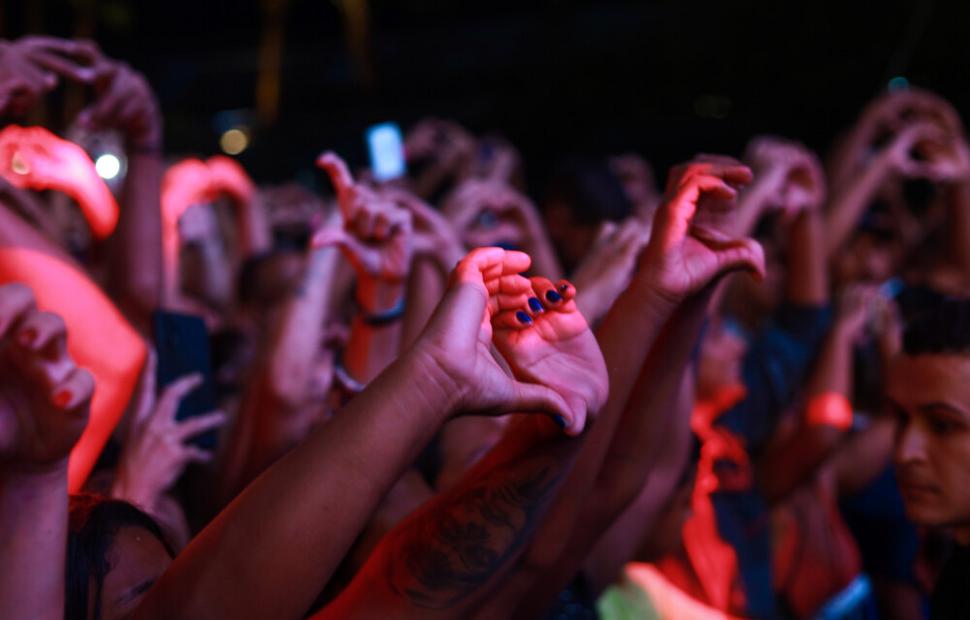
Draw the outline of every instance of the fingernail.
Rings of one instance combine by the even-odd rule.
[[[533,322],[532,318],[524,311],[517,311],[515,317],[522,323],[527,325]]]
[[[72,399],[72,395],[71,391],[66,389],[62,389],[54,394],[53,399],[52,399],[55,406],[59,408],[64,408],[70,403]]]
[[[553,303],[558,302],[562,300],[562,296],[554,290],[548,290],[545,296],[548,300]]]
[[[554,423],[561,429],[565,430],[566,426],[566,422],[564,418],[560,415],[553,416]]]
[[[17,337],[18,341],[22,346],[27,347],[31,345],[36,339],[38,334],[36,328],[30,327],[19,333]]]
[[[569,285],[567,284],[561,284],[559,287],[560,290],[564,292],[568,290]]]
[[[543,312],[544,309],[539,299],[533,297],[528,299],[528,304],[531,310],[536,313]]]

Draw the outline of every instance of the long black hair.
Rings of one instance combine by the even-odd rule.
[[[171,556],[175,555],[159,525],[147,514],[127,502],[89,494],[71,495],[69,509],[69,523],[66,577],[65,620],[88,620],[89,596],[94,596],[94,619],[99,620],[101,616],[101,596],[104,579],[111,567],[107,556],[116,535],[121,527],[136,527],[147,531],[160,541]]]

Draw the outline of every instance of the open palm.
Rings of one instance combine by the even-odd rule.
[[[555,284],[544,278],[531,278],[532,296],[522,305],[506,305],[493,321],[495,326],[494,341],[519,379],[549,386],[561,394],[574,414],[565,429],[572,434],[582,433],[587,415],[595,415],[605,402],[608,392],[608,379],[604,360],[596,339],[575,303],[576,290],[566,280]]]

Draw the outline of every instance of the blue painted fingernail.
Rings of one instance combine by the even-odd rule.
[[[518,311],[515,316],[521,323],[526,324],[531,324],[533,321],[531,317],[527,313],[523,311]]]
[[[551,302],[558,302],[562,300],[562,296],[554,290],[548,290],[545,296]]]
[[[564,430],[566,427],[566,422],[564,418],[560,415],[554,415],[553,418],[554,423],[562,429]]]
[[[539,299],[533,297],[528,299],[528,304],[531,310],[536,313],[543,312],[544,309]]]
[[[569,285],[564,283],[559,286],[559,289],[564,292],[568,290],[569,286]]]

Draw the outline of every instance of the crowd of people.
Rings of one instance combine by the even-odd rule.
[[[89,42],[35,36],[0,42],[0,407],[0,618],[665,618],[970,618],[970,151],[956,109],[935,93],[909,87],[875,96],[823,159],[796,140],[755,135],[741,157],[705,154],[670,169],[661,189],[648,162],[636,153],[564,161],[534,204],[523,185],[525,158],[502,136],[477,136],[454,121],[428,117],[406,133],[407,175],[381,183],[327,150],[316,160],[333,189],[323,197],[296,183],[258,186],[232,157],[175,157],[164,149],[163,112],[145,77]],[[64,127],[23,126],[52,90],[69,83],[84,89],[89,103]],[[96,138],[124,149],[124,172],[110,185],[99,176],[85,146]]]

